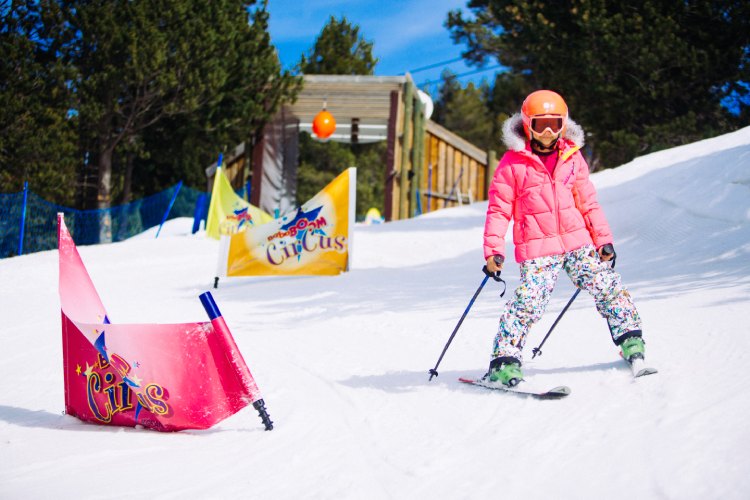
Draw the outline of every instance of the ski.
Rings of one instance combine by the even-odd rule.
[[[508,387],[502,384],[489,382],[482,379],[472,379],[463,377],[458,379],[460,382],[477,386],[492,390],[496,390],[516,394],[523,396],[530,396],[537,399],[559,399],[569,395],[571,392],[570,388],[566,386],[560,386],[547,390],[540,391],[531,389],[525,389],[523,385],[514,387]]]
[[[657,369],[647,364],[643,358],[637,357],[630,361],[626,360],[631,370],[633,377],[636,378],[647,375],[658,373]]]

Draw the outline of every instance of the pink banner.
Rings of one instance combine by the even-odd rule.
[[[161,431],[174,431],[186,429],[207,429],[253,402],[268,430],[272,427],[256,384],[210,294],[202,294],[201,299],[210,317],[210,322],[175,324],[111,324],[60,214],[58,220],[60,279],[59,287],[62,310],[63,359],[66,412],[85,421],[105,425],[134,426],[138,425]]]

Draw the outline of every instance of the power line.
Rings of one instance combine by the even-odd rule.
[[[411,70],[409,70],[409,73],[414,73],[430,69],[455,62],[461,61],[463,59],[462,57],[458,57],[453,59],[432,64],[415,69]]]
[[[452,75],[448,78],[459,78],[484,72],[496,69],[502,68],[504,65],[499,64],[498,65],[471,71],[462,73],[460,74]],[[447,79],[442,77],[435,80],[430,80],[420,83],[419,86],[422,86],[442,82]]]

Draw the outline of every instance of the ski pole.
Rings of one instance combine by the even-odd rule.
[[[500,275],[500,271],[493,273],[489,272],[485,264],[482,270],[485,275],[481,283],[471,299],[466,309],[462,315],[445,346],[434,368],[430,370],[429,369],[430,377],[428,381],[431,381],[433,377],[438,376],[437,369],[443,358],[448,348],[465,318],[473,305],[473,304],[490,277],[492,277],[495,281],[503,283],[504,288],[500,296],[504,296],[505,290],[505,282]]]
[[[541,348],[544,344],[560,320],[567,310],[577,297],[581,290],[579,287],[575,292],[561,312],[547,333],[542,341],[539,346],[532,349],[533,354],[532,359],[534,359],[538,355],[542,354]]]
[[[542,353],[541,349],[562,317],[577,297],[581,290],[582,289],[578,288],[560,313],[547,333],[540,344],[536,347],[532,349],[533,354],[532,359],[534,359],[537,355],[541,355]],[[615,253],[611,245],[606,245],[603,249],[603,254],[607,255]],[[616,258],[616,253],[612,260],[612,264],[611,268],[614,269]]]

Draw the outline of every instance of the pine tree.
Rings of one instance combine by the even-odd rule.
[[[74,199],[75,170],[77,162],[77,116],[71,112],[73,97],[67,83],[72,70],[56,57],[65,41],[61,33],[62,21],[60,10],[55,3],[44,5],[34,2],[14,2],[0,10],[0,126],[0,192],[19,192],[26,180],[34,192],[54,202],[70,205]]]
[[[27,179],[34,191],[57,203],[85,208],[101,207],[156,192],[180,180],[201,188],[205,187],[205,166],[211,163],[222,146],[252,141],[284,100],[293,98],[301,80],[282,71],[275,49],[270,42],[266,2],[235,0],[200,1],[196,0],[158,0],[154,2],[57,0],[9,3],[0,10],[0,130],[0,191],[18,191]]]
[[[81,128],[81,139],[98,179],[96,202],[97,208],[106,208],[112,201],[113,163],[118,147],[126,152],[148,142],[139,138],[146,130],[168,122],[192,125],[192,131],[183,130],[182,139],[197,134],[201,140],[207,137],[195,128],[201,127],[228,136],[249,135],[251,127],[258,127],[275,111],[282,97],[286,97],[294,85],[288,77],[279,77],[279,62],[273,57],[265,27],[267,15],[263,6],[254,13],[254,24],[249,25],[249,8],[255,3],[241,0],[220,0],[209,2],[194,0],[162,0],[155,2],[133,2],[119,0],[107,2],[71,2],[69,22],[72,31],[80,34],[70,55],[78,71],[75,84]],[[156,129],[169,134],[168,129]]]
[[[747,106],[748,89],[741,84],[747,81],[750,50],[750,3],[737,1],[687,2],[680,0],[642,0],[635,2],[572,0],[553,2],[534,0],[519,3],[511,0],[474,0],[468,4],[474,17],[468,18],[460,11],[450,12],[447,23],[455,41],[468,44],[467,57],[476,63],[493,57],[510,69],[511,74],[525,78],[531,88],[549,88],[560,92],[570,104],[571,116],[583,124],[589,134],[587,141],[596,151],[595,166],[613,167],[643,153],[723,132],[742,124],[743,111]],[[738,99],[739,113],[733,117],[721,103],[732,91]]]
[[[302,73],[309,74],[356,75],[372,75],[378,60],[372,55],[373,43],[365,40],[359,33],[359,26],[353,25],[343,16],[339,21],[332,15],[322,30],[309,54],[301,57],[299,68]]]
[[[432,116],[433,121],[442,125],[447,126],[446,121],[449,105],[453,101],[455,96],[461,91],[461,85],[454,73],[447,69],[441,71],[441,78],[442,84],[439,88],[437,97],[434,101],[434,108]]]
[[[487,106],[489,90],[489,86],[485,83],[478,88],[471,81],[463,88],[450,71],[446,70],[442,75],[443,84],[440,88],[438,100],[436,102],[433,117],[435,121],[475,145],[485,150],[497,149],[494,121]]]
[[[245,142],[247,156],[251,154],[253,141],[282,103],[293,98],[300,87],[301,79],[283,71],[268,32],[268,13],[262,5],[251,13],[251,22],[245,27],[238,24],[243,21],[236,19],[240,36],[233,36],[230,44],[223,47],[222,63],[227,67],[227,78],[210,102],[185,116],[167,117],[145,130],[142,136],[148,156],[136,159],[134,177],[135,186],[140,186],[141,194],[149,194],[143,189],[161,190],[182,179],[187,184],[202,189],[206,187],[205,167],[215,161],[219,152]]]

